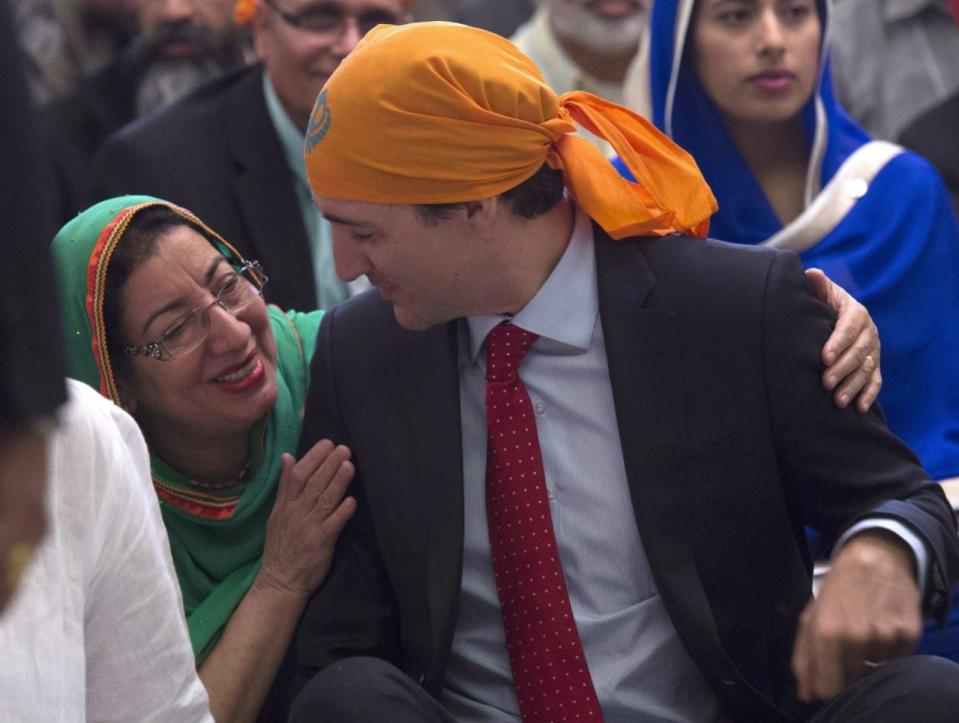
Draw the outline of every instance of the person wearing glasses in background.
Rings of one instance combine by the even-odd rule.
[[[89,203],[125,193],[144,193],[164,198],[193,210],[232,242],[245,257],[258,258],[271,273],[271,283],[265,297],[283,308],[328,308],[366,286],[363,281],[350,285],[338,279],[334,270],[330,228],[313,205],[302,159],[303,139],[314,100],[328,77],[368,30],[380,23],[409,22],[412,0],[241,0],[236,7],[236,21],[251,28],[259,64],[223,75],[172,107],[123,129],[106,142],[92,168]]]
[[[323,312],[285,313],[264,303],[261,292],[267,279],[258,263],[249,262],[190,212],[155,198],[128,196],[101,202],[76,217],[59,232],[53,242],[54,261],[61,286],[69,375],[94,387],[134,416],[148,443],[153,481],[169,538],[199,675],[207,689],[215,721],[282,720],[288,676],[278,674],[294,627],[310,594],[324,580],[338,534],[356,507],[352,498],[343,498],[353,473],[349,449],[322,440],[294,464],[314,342]]]

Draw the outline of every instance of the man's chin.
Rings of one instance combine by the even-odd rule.
[[[572,44],[608,58],[619,58],[636,52],[641,35],[648,22],[648,14],[643,10],[621,18],[612,19],[592,12],[582,7],[559,3],[552,8],[552,28],[556,35],[567,40]]]
[[[137,95],[137,110],[139,115],[170,104],[197,87],[221,73],[223,68],[211,58],[196,56],[161,58],[147,67],[141,75]]]
[[[425,331],[441,322],[441,321],[429,318],[419,315],[404,307],[393,304],[394,317],[399,325],[403,328],[410,331]]]

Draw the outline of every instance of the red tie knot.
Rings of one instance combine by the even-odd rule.
[[[489,333],[486,340],[487,350],[487,367],[486,378],[488,382],[505,382],[515,379],[519,367],[528,350],[538,337],[535,333],[529,332],[509,323],[505,323],[497,326]]]

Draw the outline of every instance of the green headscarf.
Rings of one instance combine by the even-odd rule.
[[[228,488],[211,489],[197,485],[151,453],[152,476],[158,496],[182,593],[192,643],[198,666],[218,640],[224,626],[256,577],[263,550],[266,524],[273,505],[284,452],[295,453],[300,434],[302,414],[309,382],[309,366],[322,313],[285,313],[271,305],[268,312],[277,347],[277,400],[271,412],[252,428],[250,475],[244,482]],[[218,249],[236,269],[245,261],[237,251],[188,211],[158,199],[142,196],[126,196],[100,202],[66,224],[54,239],[52,248],[63,300],[69,375],[99,389],[104,396],[121,403],[109,355],[103,317],[106,273],[115,247],[120,243],[133,216],[145,209],[162,205],[207,231]]]

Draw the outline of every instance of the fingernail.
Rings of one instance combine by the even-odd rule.
[[[838,378],[835,376],[828,376],[826,380],[829,389],[831,389],[837,384]]]
[[[845,407],[848,404],[849,400],[849,395],[847,394],[842,394],[839,398],[839,403],[841,407]]]
[[[825,362],[828,364],[832,364],[835,358],[835,353],[831,351],[826,351],[824,354]]]

